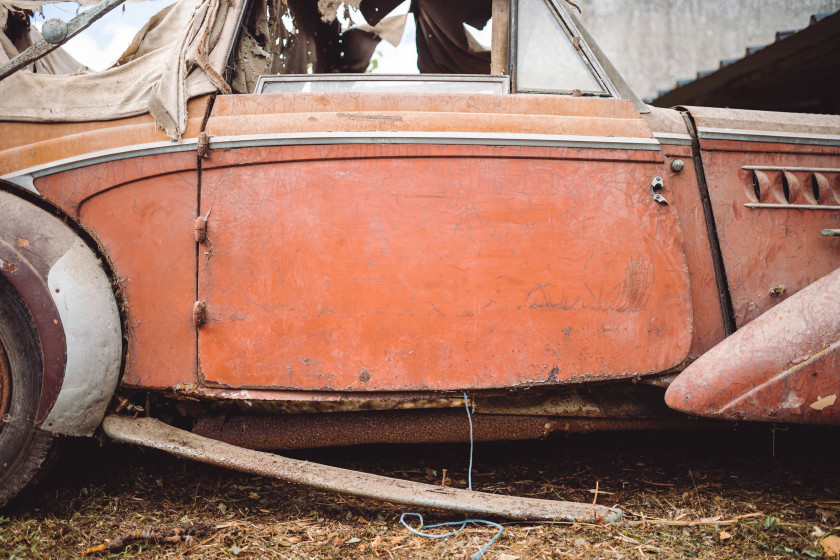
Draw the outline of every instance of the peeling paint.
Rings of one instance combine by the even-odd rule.
[[[790,409],[795,409],[800,407],[805,403],[805,399],[799,396],[794,393],[788,394],[788,398],[782,403],[782,407]]]
[[[815,402],[810,404],[810,407],[816,410],[820,411],[835,404],[837,398],[836,393],[832,395],[818,398]]]
[[[12,273],[18,271],[18,266],[14,264],[1,259],[0,260],[0,268],[5,272]]]

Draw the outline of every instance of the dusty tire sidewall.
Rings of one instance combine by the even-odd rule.
[[[50,438],[34,426],[41,390],[41,351],[37,336],[37,330],[25,304],[6,281],[0,277],[0,337],[10,372],[11,392],[8,411],[0,427],[0,508],[20,492],[34,476],[43,459],[45,439]]]

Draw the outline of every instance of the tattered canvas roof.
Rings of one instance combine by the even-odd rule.
[[[54,75],[39,71],[20,71],[0,82],[0,120],[42,122],[108,120],[150,113],[171,139],[178,139],[186,127],[186,103],[190,98],[217,91],[230,91],[222,76],[235,35],[239,12],[243,9],[244,0],[181,0],[155,16],[139,32],[130,46],[113,67],[101,72],[82,71],[71,75]],[[2,42],[1,38],[0,64],[17,54],[9,51],[9,41]],[[31,3],[11,0],[0,0],[3,4],[29,8]]]

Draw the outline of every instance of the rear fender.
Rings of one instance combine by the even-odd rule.
[[[122,354],[122,328],[117,300],[104,264],[95,251],[72,229],[57,217],[11,192],[0,191],[0,271],[24,300],[35,321],[43,358],[42,390],[36,421],[43,430],[68,435],[90,435],[100,423],[119,379]]]

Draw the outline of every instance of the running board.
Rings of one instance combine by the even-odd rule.
[[[598,505],[499,495],[431,485],[407,481],[283,457],[275,454],[250,450],[203,437],[171,426],[152,418],[132,419],[126,416],[110,415],[103,420],[103,431],[115,441],[158,449],[182,458],[194,460],[247,473],[260,475],[344,494],[425,508],[432,508],[525,521],[530,520],[584,522],[616,522],[622,519],[622,510]]]

